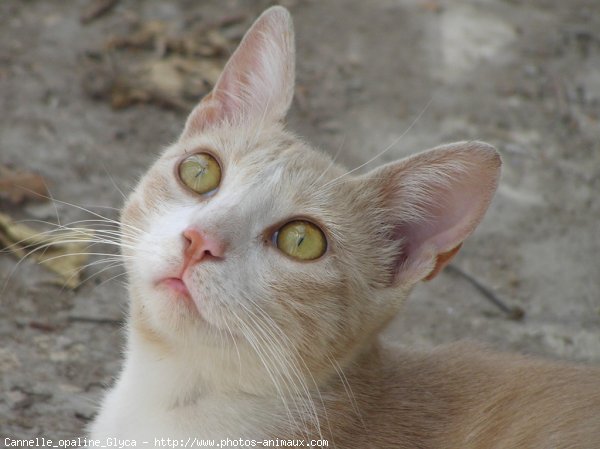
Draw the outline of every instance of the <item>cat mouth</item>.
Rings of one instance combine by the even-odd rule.
[[[181,305],[194,316],[199,317],[204,321],[208,323],[204,314],[201,310],[197,302],[191,294],[183,278],[181,277],[165,277],[154,283],[156,288],[167,292],[173,306]]]
[[[157,284],[158,286],[162,286],[175,293],[179,296],[184,297],[189,300],[193,300],[192,299],[191,295],[185,283],[181,278],[177,277],[168,277],[158,281]]]

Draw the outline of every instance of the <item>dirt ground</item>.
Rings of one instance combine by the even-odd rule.
[[[454,266],[476,278],[508,304],[520,306],[527,313],[522,321],[509,320],[457,271],[446,271],[433,281],[419,286],[388,334],[408,346],[425,347],[468,338],[501,349],[589,363],[600,363],[600,5],[597,0],[449,0],[288,0],[297,32],[297,96],[290,118],[290,127],[317,145],[350,167],[358,166],[388,146],[392,148],[366,168],[449,141],[477,139],[495,144],[504,159],[504,171],[499,191],[484,222],[458,255]],[[108,38],[128,32],[135,23],[159,21],[175,34],[199,24],[218,22],[233,41],[270,2],[232,0],[153,2],[123,0],[105,14],[85,24],[79,20],[89,1],[0,1],[0,163],[36,171],[48,181],[53,197],[116,219],[125,194],[164,146],[176,138],[182,128],[186,105],[137,98],[140,104],[110,106],[101,87],[90,85],[90,61],[95,63]],[[118,371],[123,340],[120,325],[127,302],[120,269],[99,264],[86,269],[87,280],[75,291],[48,284],[49,272],[31,262],[0,254],[0,415],[0,437],[28,437],[67,438],[81,435],[104,389]],[[68,222],[91,217],[82,210],[69,204],[45,202],[5,210],[15,218]],[[113,64],[122,65],[128,58],[121,55]],[[131,61],[143,50],[131,50]]]

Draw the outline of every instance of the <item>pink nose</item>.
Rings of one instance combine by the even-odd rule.
[[[185,266],[192,265],[199,262],[206,257],[223,258],[224,256],[224,244],[218,239],[194,228],[188,228],[182,233],[185,240],[185,247],[184,251],[185,261]]]

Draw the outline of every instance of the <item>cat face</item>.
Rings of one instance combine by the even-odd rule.
[[[170,348],[228,347],[258,359],[266,366],[274,358],[302,360],[302,368],[313,376],[333,370],[330,360],[340,361],[367,342],[389,321],[414,283],[439,271],[481,219],[497,183],[499,160],[493,148],[481,143],[465,143],[439,148],[356,177],[285,130],[282,123],[293,97],[294,69],[293,32],[288,12],[277,6],[264,13],[251,28],[225,68],[214,89],[191,113],[181,138],[165,152],[144,177],[124,208],[122,218],[125,252],[132,294],[131,325],[142,337]]]
[[[133,290],[139,299],[150,327],[164,339],[178,345],[193,341],[222,346],[224,335],[244,339],[249,330],[261,325],[304,351],[314,351],[313,340],[321,341],[328,351],[343,340],[357,338],[352,331],[356,327],[364,332],[364,317],[375,312],[376,305],[363,300],[371,290],[391,282],[390,271],[383,268],[381,253],[371,221],[357,219],[366,209],[369,200],[355,180],[334,181],[346,172],[331,163],[330,159],[283,131],[279,124],[271,124],[261,128],[215,129],[181,141],[169,148],[145,176],[123,213],[124,235],[134,228],[143,231],[128,243],[128,269]],[[197,194],[183,183],[178,168],[192,155],[209,153],[219,164],[221,177],[217,188],[208,194]],[[288,251],[279,238],[288,223],[299,223],[304,226],[316,227],[324,239],[322,254],[313,251],[311,260],[304,260]],[[198,230],[202,239],[217,242],[221,250],[210,250],[198,261],[186,264],[186,250],[192,244],[184,234],[191,229]],[[182,279],[189,294],[172,287],[172,278]]]

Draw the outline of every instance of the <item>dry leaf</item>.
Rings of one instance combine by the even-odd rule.
[[[145,22],[139,26],[137,30],[128,35],[122,36],[110,37],[105,43],[105,48],[110,50],[113,49],[154,49],[158,40],[162,40],[165,39],[166,33],[166,26],[163,22],[154,20],[152,21]]]
[[[168,34],[167,23],[154,20],[140,23],[128,34],[108,38],[100,52],[88,52],[82,66],[84,67],[83,88],[93,98],[108,101],[114,109],[122,109],[138,103],[152,103],[165,108],[188,111],[214,86],[224,66],[226,58],[235,43],[223,33],[222,29],[238,23],[246,16],[230,16],[211,23],[200,24],[191,30],[177,35]]]
[[[139,84],[149,91],[158,93],[162,96],[181,99],[190,98],[197,99],[208,92],[216,82],[223,68],[222,64],[213,60],[191,60],[175,56],[162,59],[152,60],[140,68],[139,77]]]
[[[439,1],[435,0],[425,0],[421,2],[420,7],[425,10],[432,13],[438,13],[442,12],[443,8],[442,4]]]
[[[20,259],[28,255],[43,265],[59,276],[52,282],[74,289],[80,284],[81,280],[80,276],[82,268],[88,258],[88,249],[93,237],[92,231],[83,228],[76,230],[63,231],[49,234],[42,233],[28,226],[14,222],[8,215],[0,213],[0,245]]]
[[[18,205],[28,200],[46,200],[48,196],[45,180],[42,176],[34,173],[21,170],[16,170],[0,165],[0,200],[7,201],[13,205]]]
[[[118,0],[91,0],[87,7],[83,11],[80,17],[80,21],[85,24],[89,23],[105,14],[113,8],[117,4]]]
[[[89,68],[83,80],[83,88],[91,98],[108,100],[114,109],[122,109],[138,103],[152,103],[168,109],[189,111],[199,99],[210,91],[222,70],[223,62],[219,60],[209,59],[188,59],[174,55],[163,58],[156,58],[130,63],[125,72],[119,73],[110,70],[107,63],[101,59],[89,60],[85,62]]]

